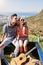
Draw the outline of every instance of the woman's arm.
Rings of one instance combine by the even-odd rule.
[[[27,26],[25,32],[28,36],[29,31],[28,27]]]
[[[23,34],[25,36],[29,35],[28,34],[28,27],[24,27]]]

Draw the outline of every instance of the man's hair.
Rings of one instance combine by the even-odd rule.
[[[15,16],[17,16],[16,12],[15,14],[11,15],[11,19]]]

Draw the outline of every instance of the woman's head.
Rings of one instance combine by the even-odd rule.
[[[24,19],[22,18],[20,18],[20,24],[23,25],[24,23]]]

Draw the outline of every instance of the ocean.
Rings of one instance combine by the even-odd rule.
[[[10,16],[15,13],[17,13],[18,16],[27,17],[33,16],[37,14],[37,12],[0,12],[0,15],[3,15]]]
[[[5,13],[0,13],[0,24],[5,22],[8,21],[8,17],[15,13],[19,16],[17,17],[23,17],[24,18],[36,15],[38,13],[34,12],[3,12]]]

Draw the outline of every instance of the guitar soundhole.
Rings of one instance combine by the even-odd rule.
[[[20,57],[20,60],[22,60],[22,57]]]

